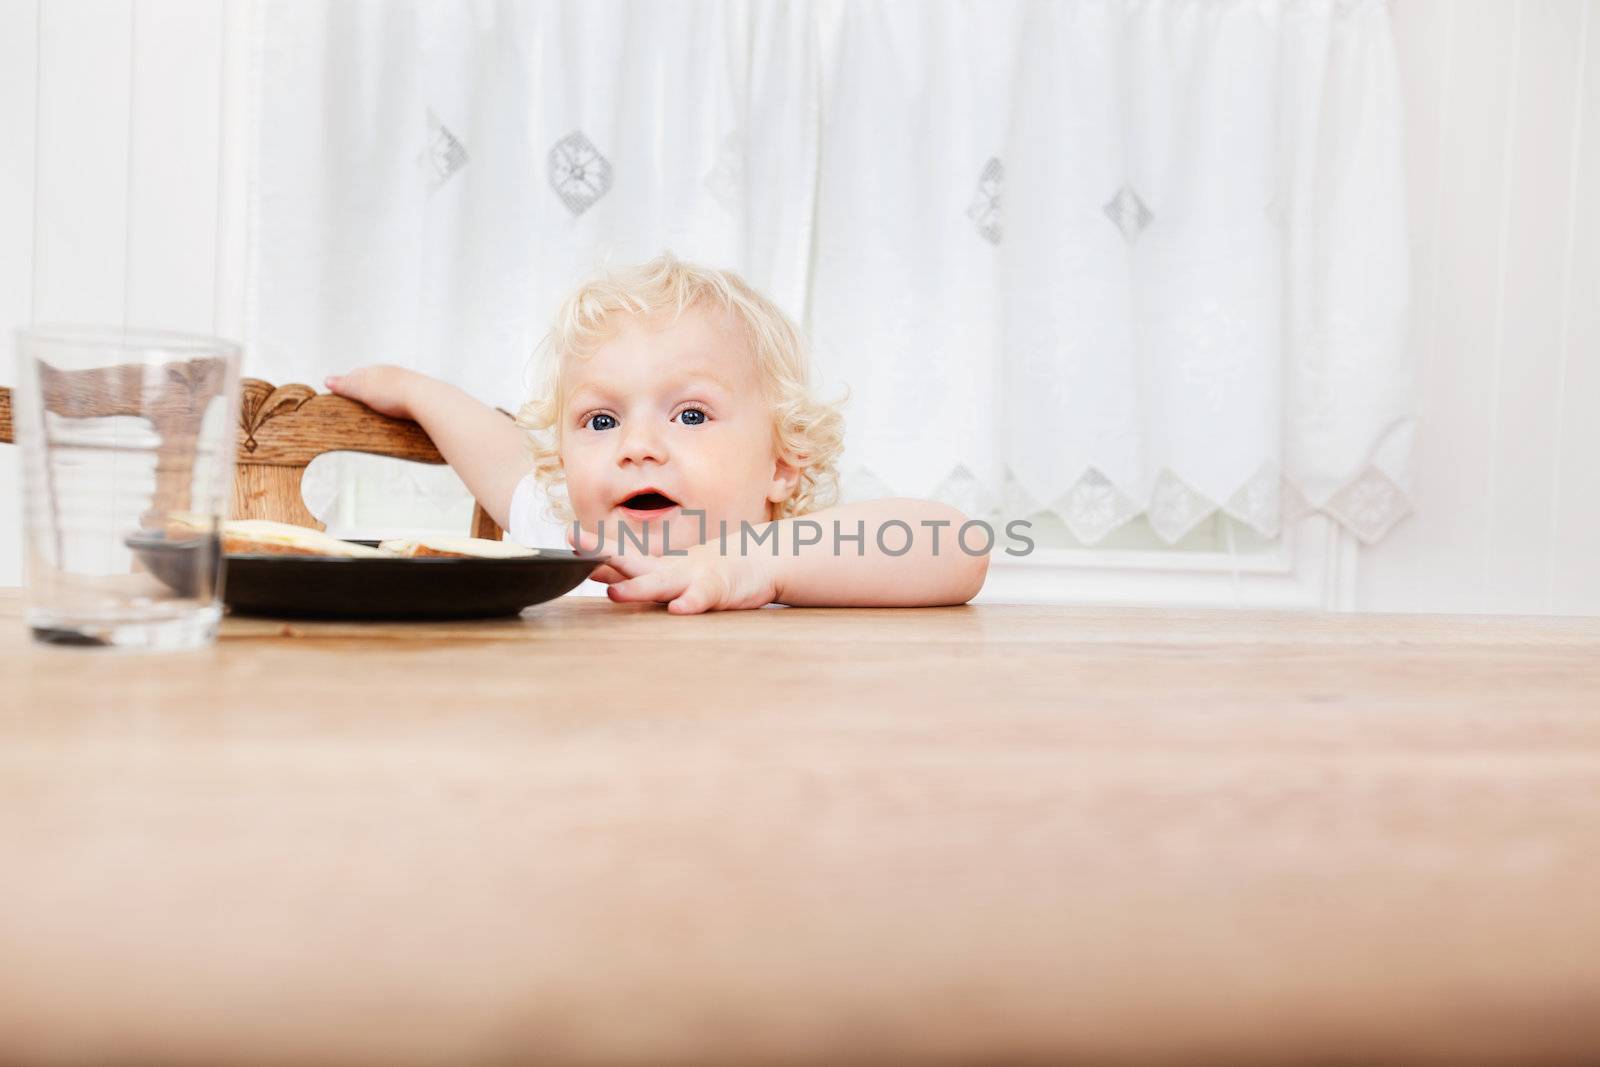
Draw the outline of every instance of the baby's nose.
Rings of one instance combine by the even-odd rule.
[[[664,460],[666,452],[664,435],[647,420],[631,420],[623,439],[621,454],[622,459],[637,462],[647,459],[652,459],[658,462]]]

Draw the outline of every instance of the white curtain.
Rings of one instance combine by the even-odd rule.
[[[521,401],[528,360],[560,295],[593,266],[673,252],[739,270],[807,326],[827,394],[847,384],[846,497],[917,494],[1008,519],[1053,510],[1088,544],[1140,514],[1171,543],[1219,508],[1271,537],[1289,517],[1320,508],[1372,543],[1407,512],[1415,395],[1406,335],[1408,284],[1399,101],[1389,13],[1382,0],[1072,0],[1047,3],[629,3],[424,0],[345,5],[269,0],[261,6],[253,367],[257,377],[309,381],[361,361],[396,361],[445,378],[508,410]]]

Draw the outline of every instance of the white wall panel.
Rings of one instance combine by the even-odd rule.
[[[1600,214],[1591,190],[1600,180],[1600,79],[1595,76],[1597,0],[1402,0],[1393,7],[1407,112],[1407,156],[1416,285],[1413,339],[1421,371],[1421,419],[1416,458],[1416,513],[1359,560],[1356,605],[1363,610],[1600,613],[1600,555],[1589,548],[1600,514],[1600,420]]]
[[[0,5],[0,123],[7,145],[0,183],[0,327],[7,331],[30,320],[117,323],[209,333],[217,328],[219,258],[224,260],[236,286],[243,278],[238,247],[219,257],[219,189],[224,99],[228,98],[223,66],[225,21],[237,6],[200,0],[14,0]],[[0,537],[0,586],[21,581],[20,537],[10,507]],[[19,456],[10,447],[0,450],[0,499],[20,502]],[[7,337],[2,383],[15,382],[12,347]],[[228,203],[240,211],[242,196]]]
[[[16,377],[11,331],[30,320],[33,295],[34,189],[38,16],[38,4],[21,0],[0,9],[0,138],[6,149],[0,156],[0,355],[0,385],[14,385]],[[16,448],[0,446],[0,513],[0,585],[17,585],[22,572],[19,512],[21,486],[20,457]]]
[[[1453,1],[1430,9],[1403,3],[1395,6],[1396,20],[1420,19],[1402,40],[1440,31],[1453,18],[1448,64],[1450,76],[1440,108],[1442,134],[1435,139],[1425,130],[1408,130],[1411,155],[1431,142],[1437,145],[1442,180],[1409,207],[1416,218],[1437,212],[1436,249],[1421,249],[1414,259],[1434,272],[1429,322],[1415,323],[1422,371],[1420,425],[1415,456],[1415,513],[1374,549],[1363,553],[1360,604],[1391,610],[1477,611],[1482,608],[1490,510],[1489,486],[1496,295],[1506,235],[1500,217],[1508,177],[1504,162],[1513,68],[1512,42],[1520,18],[1517,5],[1498,0]],[[1402,78],[1407,94],[1428,72],[1412,69],[1402,44]]]
[[[1520,4],[1516,81],[1512,88],[1501,221],[1505,231],[1496,292],[1498,328],[1494,337],[1493,409],[1490,430],[1489,527],[1485,554],[1482,610],[1497,613],[1540,613],[1548,611],[1549,509],[1556,471],[1555,407],[1561,347],[1567,240],[1573,219],[1569,173],[1579,100],[1578,85],[1582,0],[1541,0]]]
[[[128,320],[141,326],[211,334],[214,328],[217,269],[216,261],[221,97],[219,77],[225,11],[213,0],[136,0],[133,9],[133,88],[129,228]]]
[[[28,321],[31,315],[34,232],[34,191],[38,10],[35,2],[18,3],[2,9],[0,20],[0,135],[6,148],[0,155],[0,330],[5,331],[5,362],[0,367],[0,383],[9,384],[15,382],[10,331]]]
[[[1414,0],[1394,22],[1403,93],[1409,228],[1413,256],[1413,302],[1412,343],[1418,353],[1421,377],[1427,379],[1437,301],[1440,269],[1439,242],[1445,174],[1443,163],[1443,137],[1449,118],[1450,91],[1456,74],[1451,65],[1456,18],[1454,0]]]
[[[1581,113],[1568,187],[1572,192],[1571,229],[1563,255],[1568,264],[1559,348],[1560,370],[1552,417],[1557,426],[1556,474],[1547,527],[1550,549],[1547,580],[1552,611],[1564,613],[1600,614],[1600,460],[1600,3],[1591,0],[1581,27],[1573,32],[1583,40],[1580,62],[1582,78]]]
[[[50,0],[40,6],[36,223],[38,231],[33,275],[36,320],[119,323],[124,321],[128,232],[128,169],[132,10],[131,0]]]

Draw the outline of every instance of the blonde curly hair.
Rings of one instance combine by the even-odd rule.
[[[813,397],[809,352],[802,335],[785,313],[733,272],[682,262],[668,252],[644,264],[602,271],[579,285],[561,304],[550,332],[536,351],[538,384],[516,415],[516,423],[530,433],[533,475],[550,502],[549,515],[563,524],[574,521],[559,452],[564,430],[561,415],[566,401],[568,360],[588,358],[613,332],[618,314],[648,318],[668,311],[675,317],[705,303],[722,309],[734,318],[748,339],[772,414],[774,451],[800,470],[792,495],[770,507],[772,520],[802,515],[833,504],[838,498],[838,461],[843,449],[843,405],[849,394],[830,404]]]

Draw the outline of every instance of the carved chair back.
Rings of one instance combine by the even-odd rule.
[[[333,451],[354,451],[432,464],[446,461],[417,422],[386,417],[359,403],[300,384],[276,386],[258,379],[243,379],[241,386],[238,441],[232,518],[276,520],[321,530],[326,527],[306,509],[301,492],[305,469],[316,456]],[[143,366],[106,368],[93,371],[57,372],[64,379],[45,388],[50,410],[63,416],[80,418],[138,413],[116,398],[129,395],[121,379],[145,373]],[[158,505],[181,511],[183,505],[176,494],[185,493],[191,471],[177,468],[157,470]],[[168,389],[217,393],[200,359],[190,373],[174,372]],[[472,536],[500,539],[501,529],[480,505],[475,505],[471,528]],[[12,392],[0,386],[0,442],[13,442]],[[164,437],[195,433],[197,428],[177,420],[162,420],[160,402],[153,406],[155,430]],[[201,406],[187,403],[171,407],[188,411]]]

